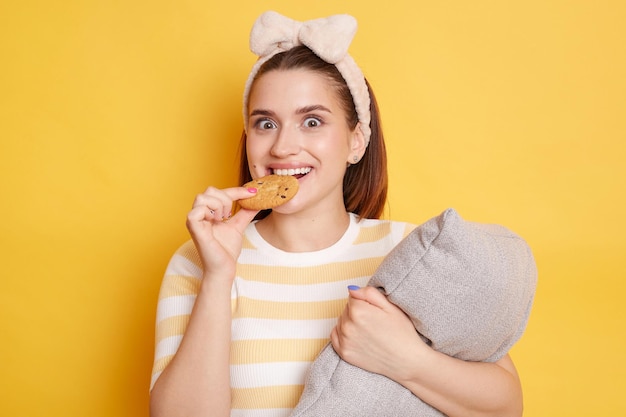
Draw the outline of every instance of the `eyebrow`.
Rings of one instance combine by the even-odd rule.
[[[316,111],[322,111],[330,113],[332,113],[331,110],[326,107],[322,105],[316,104],[318,105],[311,105],[300,108],[296,110],[297,115],[298,114],[303,114]]]
[[[319,105],[312,105],[301,107],[296,110],[296,114],[304,114],[316,111],[322,111],[332,113],[332,111],[326,107],[318,104]],[[255,116],[272,116],[275,114],[273,111],[264,109],[255,109],[250,113],[250,117]]]
[[[262,116],[272,116],[274,113],[272,111],[261,109],[255,109],[250,113],[250,117],[259,115]]]

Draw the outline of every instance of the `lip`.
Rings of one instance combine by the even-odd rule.
[[[281,162],[279,163],[272,163],[268,165],[269,170],[270,169],[291,169],[302,168],[313,167],[309,164],[308,164],[300,162]]]

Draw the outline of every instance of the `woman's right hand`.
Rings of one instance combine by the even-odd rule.
[[[203,264],[205,276],[221,275],[226,279],[234,279],[236,261],[240,253],[244,230],[259,211],[242,209],[231,217],[232,206],[234,201],[254,196],[257,191],[253,188],[236,187],[223,189],[218,189],[210,186],[206,191],[195,198],[192,209],[187,216],[187,227],[198,251]]]

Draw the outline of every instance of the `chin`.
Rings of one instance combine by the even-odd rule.
[[[280,206],[273,208],[272,210],[277,213],[282,215],[293,214],[303,211],[305,208],[296,194],[291,200],[284,204]]]

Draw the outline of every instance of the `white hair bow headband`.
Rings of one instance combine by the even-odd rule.
[[[348,52],[348,48],[357,29],[357,22],[351,15],[334,15],[329,17],[300,22],[291,19],[271,10],[262,14],[256,21],[251,31],[250,38],[250,48],[259,58],[251,70],[245,86],[243,104],[244,126],[247,130],[248,120],[248,99],[252,83],[261,65],[278,53],[286,51],[298,45],[305,45],[324,61],[335,65],[347,84],[352,95],[365,142],[369,143],[371,133],[370,124],[370,96],[363,74]]]

